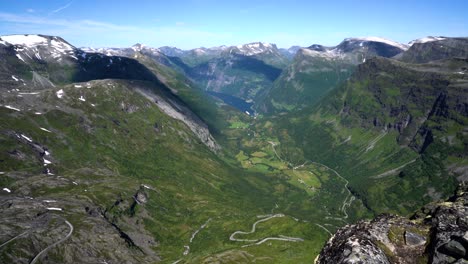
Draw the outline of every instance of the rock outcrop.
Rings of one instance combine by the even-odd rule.
[[[409,219],[403,217],[391,215],[382,215],[371,221],[361,221],[356,224],[343,227],[333,236],[322,250],[315,263],[319,264],[330,263],[338,264],[343,263],[428,263],[468,263],[468,185],[460,185],[455,195],[447,201],[427,205]]]

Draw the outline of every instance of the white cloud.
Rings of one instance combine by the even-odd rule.
[[[232,34],[224,32],[220,33],[216,32],[211,32],[185,26],[182,27],[180,23],[172,26],[144,27],[121,25],[99,21],[91,20],[76,20],[62,19],[47,17],[42,17],[30,14],[26,15],[20,15],[0,12],[0,32],[7,34],[40,34],[61,36],[75,46],[116,47],[130,46],[138,42],[157,47],[166,45],[175,46],[182,48],[194,48],[193,43],[198,43],[202,46],[210,46],[214,43],[231,43],[234,38]]]
[[[33,13],[36,11],[34,9],[30,8],[29,8],[25,11],[29,13]]]
[[[58,9],[52,11],[51,13],[57,13],[67,8],[71,5],[73,1],[72,1],[67,4],[63,6],[58,8]]]

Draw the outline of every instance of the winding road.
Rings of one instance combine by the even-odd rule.
[[[348,193],[348,194],[343,202],[342,207],[341,205],[341,210],[345,216],[344,219],[348,219],[348,215],[346,211],[346,207],[349,207],[354,200],[355,198],[348,187],[349,183],[349,181],[343,177],[335,170],[323,164],[316,162],[312,162],[310,163],[315,164],[321,166],[322,166],[333,172],[340,178],[344,181],[345,181],[345,186],[344,186]]]
[[[235,232],[231,234],[230,239],[232,241],[245,242],[254,242],[253,244],[245,245],[241,246],[243,247],[247,247],[255,245],[259,245],[267,241],[272,240],[276,240],[292,242],[298,242],[305,241],[301,238],[289,237],[281,235],[278,237],[269,237],[261,239],[262,240],[257,239],[251,240],[253,239],[238,239],[234,237],[238,234],[242,234],[243,235],[255,233],[257,224],[267,221],[273,218],[281,217],[285,217],[285,215],[283,214],[276,214],[274,215],[268,216],[255,222],[252,226],[252,227],[251,231],[247,232],[243,231],[235,231]]]
[[[68,221],[66,220],[64,220],[67,225],[69,226],[70,230],[68,234],[65,237],[58,241],[50,245],[41,251],[34,257],[30,263],[31,264],[37,263],[36,262],[41,256],[41,255],[45,253],[50,249],[55,246],[60,244],[67,240],[72,234],[74,229],[73,225]]]
[[[282,214],[275,214],[259,220],[254,223],[250,232],[240,231],[236,231],[233,233],[231,235],[229,239],[232,241],[247,242],[254,242],[258,241],[258,239],[254,240],[246,239],[238,239],[234,237],[238,234],[240,234],[245,235],[254,233],[256,230],[256,225],[259,223],[267,221],[273,218],[279,217],[283,217],[286,215]]]
[[[345,188],[348,193],[348,194],[343,202],[343,203],[340,210],[344,215],[344,219],[346,219],[349,217],[346,210],[347,206],[349,208],[351,204],[355,199],[356,198],[352,195],[351,191],[348,186],[349,185],[349,181],[343,177],[335,170],[331,168],[326,165],[316,162],[310,161],[305,161],[302,165],[294,166],[289,162],[284,160],[280,157],[276,151],[275,146],[278,145],[274,142],[270,141],[267,142],[272,146],[272,148],[275,154],[279,160],[286,163],[290,166],[294,168],[294,169],[304,167],[306,163],[309,163],[321,166],[333,172],[341,179],[345,182]]]
[[[197,230],[193,232],[189,241],[189,244],[193,242],[193,240],[198,233],[203,229],[205,228],[208,223],[213,219],[211,218],[209,218],[205,223],[200,226]],[[184,249],[185,249],[183,253],[184,256],[188,255],[190,252],[190,246],[188,245],[184,245]]]
[[[0,245],[0,249],[1,248],[11,242],[18,238],[23,236],[29,232],[29,230],[26,231],[12,238]]]

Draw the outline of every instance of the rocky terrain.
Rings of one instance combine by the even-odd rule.
[[[338,264],[343,263],[398,263],[402,264],[411,263],[432,263],[436,264],[455,263],[468,263],[468,185],[461,185],[457,190],[456,194],[448,200],[434,203],[426,206],[410,218],[406,218],[393,215],[382,215],[371,221],[361,221],[355,224],[343,227],[330,239],[316,260],[316,264],[334,263]]]

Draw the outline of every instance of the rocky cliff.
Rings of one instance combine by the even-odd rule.
[[[330,263],[412,263],[468,263],[468,184],[460,185],[455,195],[445,202],[431,203],[409,218],[392,215],[382,215],[371,221],[361,221],[356,224],[343,227],[331,238],[322,250],[315,263],[319,264]]]

